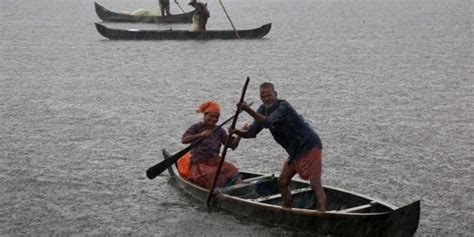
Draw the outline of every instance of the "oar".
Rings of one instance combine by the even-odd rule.
[[[226,15],[236,35],[237,39],[240,39],[240,36],[235,27],[226,10],[221,0],[219,0],[219,2],[224,11],[224,12]]]
[[[182,11],[184,14],[185,12],[178,2],[176,1],[178,0],[174,0],[174,1]]]
[[[153,179],[173,164],[180,158],[189,151],[197,145],[203,140],[206,138],[202,138],[198,140],[197,140],[184,149],[171,156],[165,160],[149,168],[146,172],[146,174],[149,179]],[[217,127],[212,130],[212,133],[223,127],[226,124],[232,119],[233,119],[235,115],[226,120]],[[252,104],[250,102],[249,106]]]
[[[160,174],[170,166],[176,162],[176,161],[193,148],[205,139],[206,138],[201,138],[192,143],[184,149],[180,151],[161,162],[149,168],[146,172],[146,174],[149,179],[153,179]],[[212,130],[212,132],[215,132],[231,120],[234,116],[232,116],[225,121],[217,127]]]
[[[232,134],[228,134],[225,145],[223,149],[223,151],[219,165],[216,172],[214,176],[214,178],[208,193],[206,200],[206,206],[209,210],[211,200],[219,174],[226,156],[227,150],[232,140]],[[243,87],[239,103],[243,103],[245,95],[249,82],[250,78],[248,76]],[[232,124],[231,123],[230,130],[236,129],[235,128],[235,126],[241,109],[237,109],[234,114]]]

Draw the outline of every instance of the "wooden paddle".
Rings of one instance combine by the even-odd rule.
[[[228,19],[236,35],[237,39],[240,39],[240,36],[235,27],[226,10],[221,0],[219,0],[219,2],[224,11],[224,12]]]
[[[149,179],[153,179],[173,164],[180,158],[189,151],[204,140],[206,138],[202,138],[192,143],[184,149],[180,151],[161,162],[149,168],[146,172],[146,174]],[[235,115],[233,115],[233,116],[229,118],[222,123],[217,127],[215,127],[212,131],[213,134],[216,131],[221,128],[231,120],[233,119]],[[249,103],[249,106],[253,104],[254,103]]]
[[[176,162],[176,161],[193,148],[204,140],[206,138],[201,138],[192,143],[184,149],[180,151],[161,162],[149,168],[146,172],[146,174],[149,179],[153,179],[160,174],[170,166]],[[232,119],[235,117],[233,115],[217,127],[212,130],[212,132],[215,132],[227,123]]]
[[[227,152],[227,148],[228,148],[232,140],[232,134],[228,134],[225,145],[222,154],[221,159],[210,188],[206,199],[206,206],[209,210],[210,206],[210,202],[216,185],[216,182],[218,178],[220,172]],[[243,87],[239,103],[243,103],[245,95],[249,82],[250,78],[248,76]],[[234,130],[240,111],[240,109],[237,109],[234,114],[232,123],[230,127],[230,130]]]

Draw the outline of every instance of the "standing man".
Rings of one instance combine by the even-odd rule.
[[[277,99],[277,94],[272,83],[266,82],[260,85],[260,97],[263,103],[256,112],[245,103],[238,104],[239,108],[247,113],[255,119],[248,130],[235,130],[232,132],[244,138],[255,138],[257,134],[265,128],[269,129],[273,137],[287,152],[289,156],[284,163],[282,171],[278,179],[279,188],[283,198],[283,207],[288,208],[292,208],[292,198],[288,183],[297,172],[303,180],[309,180],[317,199],[317,209],[324,212],[326,208],[326,197],[323,189],[321,180],[322,166],[322,144],[320,138],[316,133],[293,108],[287,101],[283,100]]]
[[[161,12],[161,16],[170,15],[171,15],[170,12],[170,4],[169,0],[159,0],[159,4]]]
[[[210,16],[210,14],[207,8],[206,4],[202,3],[203,2],[198,2],[195,0],[191,0],[188,5],[189,5],[195,8],[195,12],[193,16],[193,24],[191,30],[192,31],[206,31],[206,27],[207,21]]]

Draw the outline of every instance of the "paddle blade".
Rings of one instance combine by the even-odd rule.
[[[169,157],[163,161],[149,168],[146,172],[146,174],[149,179],[153,179],[159,175],[168,168],[172,165],[180,158],[193,148],[193,145],[191,145],[177,153],[172,156]]]
[[[169,157],[163,161],[150,168],[146,171],[146,174],[149,179],[153,179],[173,164],[180,158],[201,142],[202,142],[204,138],[202,138],[194,142],[183,150]],[[214,128],[212,132],[214,132],[222,128],[223,126],[234,118],[234,116],[232,116],[225,121],[221,124],[218,127]],[[235,123],[234,126],[235,128]]]

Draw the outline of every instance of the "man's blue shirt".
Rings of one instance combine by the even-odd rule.
[[[322,149],[322,144],[319,137],[309,124],[305,122],[301,115],[300,116],[286,100],[277,100],[273,106],[269,108],[262,104],[256,112],[267,117],[264,122],[260,122],[254,121],[249,129],[249,136],[254,137],[264,128],[268,128],[276,141],[286,150],[289,155],[289,161],[298,159],[311,148],[317,148]]]

